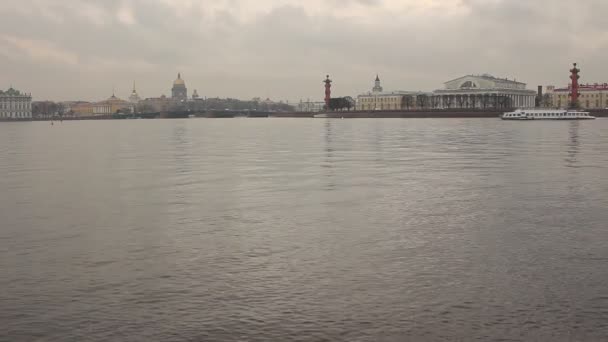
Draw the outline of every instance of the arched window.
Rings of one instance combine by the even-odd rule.
[[[467,81],[463,83],[460,87],[461,88],[475,88],[477,87],[475,83],[471,81]]]

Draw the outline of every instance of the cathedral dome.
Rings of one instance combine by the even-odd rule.
[[[176,86],[185,86],[185,82],[181,79],[181,75],[182,74],[178,73],[178,78],[174,81],[173,85]]]

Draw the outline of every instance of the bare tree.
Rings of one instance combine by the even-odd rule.
[[[414,99],[413,96],[409,95],[405,95],[407,96],[404,96],[404,104],[406,109],[408,110],[412,107],[414,103]]]
[[[432,96],[430,97],[431,103],[431,108],[435,109],[439,107],[440,99],[440,97],[438,96]]]
[[[422,109],[424,109],[428,106],[429,98],[428,100],[428,95],[424,94],[420,94],[416,96],[416,98],[417,106]]]
[[[486,109],[489,103],[490,98],[488,94],[484,94],[483,96],[482,94],[481,102],[483,109]]]
[[[552,107],[552,98],[551,94],[544,93],[541,102],[541,106],[544,107]]]
[[[443,97],[444,101],[444,105],[449,109],[452,107],[453,99],[453,95],[447,95]]]
[[[470,107],[472,108],[476,108],[477,102],[477,97],[476,95],[472,95],[470,98]]]
[[[464,96],[460,95],[459,95],[455,97],[457,98],[456,99],[459,105],[459,108],[464,108],[465,99]]]

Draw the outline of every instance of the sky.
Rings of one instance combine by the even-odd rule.
[[[322,81],[328,73],[333,81],[334,96],[355,96],[372,88],[376,74],[380,75],[385,90],[417,90],[430,91],[442,88],[444,82],[468,74],[490,74],[528,83],[528,89],[536,89],[536,85],[567,85],[570,63],[579,62],[582,83],[608,82],[608,0],[18,0],[0,2],[0,90],[10,86],[32,93],[34,100],[102,100],[113,94],[127,99],[135,82],[139,94],[144,98],[170,94],[173,81],[180,71],[190,94],[195,88],[202,97],[229,97],[243,99],[260,97],[293,102],[301,99],[321,100],[324,94]]]

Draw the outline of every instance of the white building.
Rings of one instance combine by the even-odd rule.
[[[303,101],[301,100],[296,106],[296,111],[301,112],[320,112],[324,110],[325,108],[325,102],[323,101],[309,101],[311,100]]]
[[[526,89],[526,84],[521,82],[504,78],[497,78],[487,74],[478,76],[468,75],[452,80],[445,83],[445,88],[434,92],[435,99],[438,104],[437,108],[496,108],[500,107],[507,108],[534,107],[537,94],[535,91]]]
[[[32,118],[31,100],[32,100],[31,94],[26,94],[14,89],[12,87],[5,91],[0,90],[0,119],[27,119]]]
[[[387,110],[394,110],[413,109],[427,106],[427,100],[432,94],[428,93],[411,91],[391,91],[385,92],[382,87],[378,74],[375,80],[375,84],[371,92],[359,95],[356,102],[356,110],[364,111]]]

